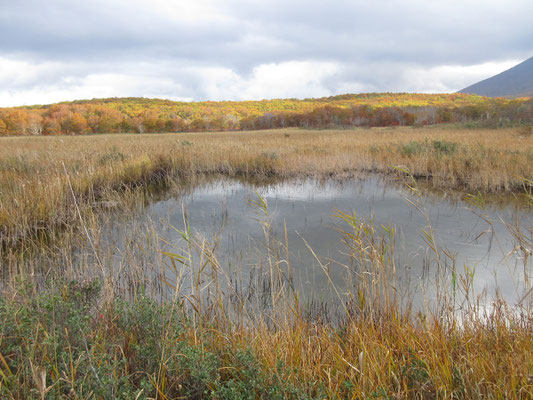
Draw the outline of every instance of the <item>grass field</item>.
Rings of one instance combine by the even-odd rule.
[[[154,134],[0,138],[0,263],[4,277],[0,305],[0,398],[140,399],[215,398],[377,398],[386,399],[533,398],[533,343],[532,290],[526,291],[520,305],[509,305],[498,299],[488,308],[471,290],[472,277],[468,271],[455,277],[454,288],[470,299],[458,309],[450,293],[442,293],[442,308],[415,315],[399,305],[404,302],[394,287],[395,256],[388,234],[370,223],[345,214],[349,228],[342,237],[353,262],[354,292],[342,304],[343,318],[332,323],[325,312],[312,312],[285,283],[279,267],[284,260],[284,244],[270,239],[265,224],[265,237],[270,251],[267,266],[270,296],[268,312],[260,312],[233,285],[207,244],[183,232],[188,251],[167,256],[169,266],[179,267],[193,284],[185,294],[176,281],[174,298],[162,303],[149,295],[141,279],[143,269],[128,272],[131,297],[122,297],[109,276],[104,257],[87,258],[84,266],[69,264],[73,251],[99,254],[94,241],[104,218],[114,209],[128,210],[151,194],[203,176],[218,175],[260,181],[289,178],[328,177],[343,180],[370,171],[438,190],[477,194],[524,193],[527,200],[533,177],[533,136],[515,129],[469,130],[451,127],[429,128],[383,128],[344,130],[285,130],[221,133]],[[526,261],[531,251],[531,233],[515,232]],[[524,269],[527,283],[531,270]]]
[[[417,178],[429,181],[431,186],[438,189],[458,189],[467,193],[484,193],[523,192],[525,184],[533,179],[533,136],[521,135],[518,130],[480,130],[389,128],[325,131],[285,130],[251,132],[80,136],[52,137],[22,137],[2,138],[0,149],[0,228],[4,242],[18,240],[50,226],[59,226],[72,221],[73,210],[68,181],[69,179],[83,211],[88,204],[91,211],[95,203],[123,198],[122,192],[135,187],[146,186],[173,176],[190,177],[200,174],[220,174],[235,177],[281,178],[311,176],[334,176],[342,179],[363,171],[399,175],[398,166],[405,168]]]

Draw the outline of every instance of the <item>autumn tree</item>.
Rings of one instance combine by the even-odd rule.
[[[177,102],[166,100],[135,98],[82,100],[45,106],[16,107],[0,109],[0,134],[49,134],[93,132],[97,133],[112,132],[159,132],[267,129],[285,127],[309,127],[322,128],[340,126],[364,126],[419,125],[459,121],[478,121],[496,126],[533,122],[533,100],[521,99],[492,99],[462,94],[445,95],[382,93],[351,94],[304,100],[286,99],[235,102],[231,101]]]
[[[15,109],[7,114],[5,118],[6,127],[9,134],[13,134],[18,135],[26,133],[27,125],[27,113],[24,111],[19,109]]]
[[[51,106],[50,106],[46,112],[44,113],[43,117],[47,117],[59,121],[66,118],[70,113],[71,112],[68,106],[64,104],[55,104]]]
[[[45,117],[43,120],[43,134],[50,135],[57,135],[62,133],[61,130],[61,126],[58,120],[49,117]]]
[[[157,113],[154,110],[150,109],[142,113],[140,117],[142,121],[142,132],[141,131],[141,129],[139,129],[139,133],[147,132],[155,132],[157,129],[157,125],[158,117]]]
[[[193,131],[203,131],[208,129],[208,127],[204,118],[197,118],[193,120],[190,125],[190,129]]]
[[[224,115],[225,126],[230,130],[234,130],[238,128],[239,118],[240,120],[239,116],[232,113],[229,113]]]
[[[70,113],[67,117],[60,122],[61,126],[63,132],[67,134],[77,134],[84,133],[87,129],[87,121],[84,116],[79,113],[73,112],[75,113]]]
[[[173,115],[170,119],[167,120],[166,125],[166,130],[169,132],[176,132],[185,131],[187,126],[186,125],[185,121],[181,117],[177,115]]]
[[[87,110],[87,123],[91,130],[95,133],[110,133],[117,132],[120,130],[123,117],[122,113],[116,109],[102,106],[96,106]]]
[[[41,115],[37,113],[33,112],[28,115],[27,120],[27,132],[33,135],[41,135],[43,131],[43,127],[42,123],[43,119]]]
[[[7,133],[7,126],[3,119],[0,119],[0,135],[6,135]]]

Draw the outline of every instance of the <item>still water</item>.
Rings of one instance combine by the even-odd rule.
[[[532,215],[525,209],[510,205],[478,207],[460,200],[452,200],[442,196],[420,197],[404,186],[387,183],[377,177],[370,177],[345,182],[308,180],[296,182],[286,182],[260,187],[236,181],[222,180],[200,184],[184,194],[153,202],[135,220],[115,225],[108,237],[121,254],[127,246],[124,232],[132,232],[133,226],[144,228],[147,236],[157,235],[160,247],[157,253],[163,269],[169,262],[160,254],[164,251],[178,253],[187,247],[182,232],[189,228],[194,237],[205,239],[214,249],[220,264],[226,271],[239,271],[245,275],[269,262],[267,254],[279,251],[277,258],[284,269],[290,268],[294,287],[308,297],[327,298],[331,290],[324,268],[328,270],[334,283],[342,288],[345,279],[343,273],[351,264],[347,249],[342,240],[342,230],[350,231],[350,226],[335,215],[340,211],[357,215],[357,220],[374,224],[378,235],[386,235],[382,227],[394,227],[394,258],[398,276],[407,281],[414,291],[424,287],[431,288],[436,276],[450,275],[454,269],[459,275],[474,270],[473,291],[478,294],[484,292],[490,296],[497,294],[514,303],[521,297],[531,270],[531,259],[524,259],[524,252],[517,248],[518,242],[510,232],[509,226],[520,226],[531,244]],[[438,254],[428,245],[428,232],[433,234]],[[435,294],[425,290],[424,296],[431,299]],[[260,206],[262,198],[267,211]],[[265,238],[266,225],[268,234]]]

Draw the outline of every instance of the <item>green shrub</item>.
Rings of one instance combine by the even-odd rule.
[[[411,141],[406,144],[403,144],[399,146],[399,150],[402,155],[407,156],[418,155],[423,153],[427,151],[427,147],[426,143],[423,143],[415,141]]]
[[[126,156],[122,153],[120,152],[116,146],[113,146],[110,153],[104,155],[100,157],[99,162],[100,165],[103,165],[109,163],[117,162],[121,162],[125,160]]]
[[[186,340],[185,328],[191,328],[191,323],[179,304],[161,304],[140,295],[133,301],[115,300],[104,306],[100,305],[100,281],[61,283],[55,288],[36,295],[31,286],[21,283],[20,299],[0,299],[0,353],[5,361],[0,360],[0,398],[76,398],[131,399],[155,398],[160,391],[170,398],[214,399],[301,399],[308,398],[304,392],[295,387],[290,372],[280,362],[273,372],[264,367],[249,349],[244,348],[235,352],[219,343],[212,337],[208,326],[201,329],[202,338],[197,344]]]
[[[433,148],[436,152],[440,154],[451,155],[455,153],[458,147],[457,143],[456,143],[443,140],[441,141],[433,141],[432,144]]]

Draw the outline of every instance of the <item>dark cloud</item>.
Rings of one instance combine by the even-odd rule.
[[[223,94],[226,84],[228,97],[244,91],[235,89],[239,85],[255,85],[258,80],[271,80],[265,75],[290,71],[298,65],[307,68],[308,62],[315,63],[322,72],[320,85],[309,75],[310,85],[318,92],[328,91],[332,93],[350,87],[363,90],[433,90],[437,88],[460,89],[448,79],[446,84],[429,82],[424,86],[413,73],[417,71],[438,71],[439,66],[463,66],[529,58],[533,53],[533,25],[530,20],[533,10],[533,3],[528,0],[489,1],[473,0],[424,1],[420,0],[347,1],[259,0],[242,1],[230,0],[185,2],[176,0],[106,0],[80,1],[0,0],[0,82],[11,94],[26,91],[30,97],[32,89],[51,88],[65,94],[69,87],[80,88],[87,84],[89,76],[125,75],[154,84],[154,80],[173,82],[171,88],[181,90],[178,94],[156,89],[161,97],[207,98]],[[23,63],[26,76],[14,66],[17,62]],[[146,85],[139,85],[139,90],[146,90]]]

